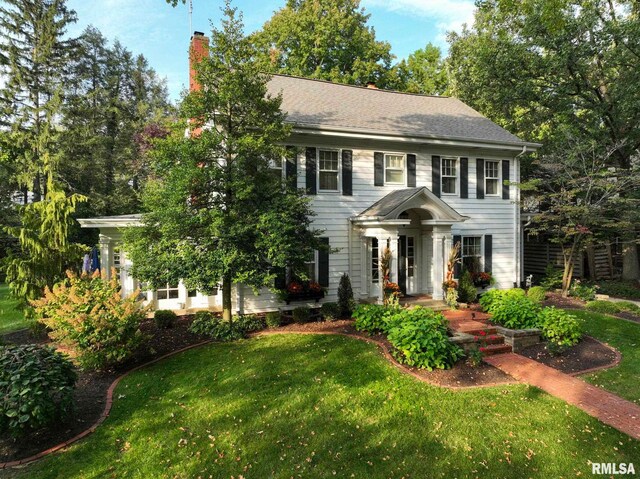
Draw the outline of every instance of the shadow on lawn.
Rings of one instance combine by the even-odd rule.
[[[33,466],[28,477],[122,477],[136,474],[141,477],[304,477],[350,477],[429,477],[433,475],[511,477],[531,476],[550,477],[572,470],[568,467],[555,468],[551,457],[542,453],[536,437],[522,437],[517,426],[533,424],[534,431],[543,431],[546,442],[551,442],[545,429],[558,428],[557,440],[569,439],[571,433],[592,423],[579,414],[565,415],[562,404],[536,389],[520,387],[456,393],[419,383],[386,364],[374,347],[349,338],[314,336],[270,337],[229,344],[216,344],[187,352],[132,375],[117,388],[112,415],[95,434],[63,454]],[[601,435],[596,450],[613,451],[617,435]],[[594,449],[594,437],[574,434],[574,440]],[[540,409],[530,404],[544,404],[540,417],[527,417],[527,412]],[[583,474],[591,470],[584,464]]]

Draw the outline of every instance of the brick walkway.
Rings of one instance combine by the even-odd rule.
[[[520,381],[537,387],[556,397],[578,407],[590,415],[626,434],[640,440],[640,406],[619,397],[600,388],[591,385],[577,378],[573,377],[537,362],[514,353],[484,357],[485,361],[493,366],[498,368]]]

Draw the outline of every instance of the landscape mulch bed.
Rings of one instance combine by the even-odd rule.
[[[559,308],[568,309],[584,309],[584,302],[578,299],[571,297],[563,297],[560,293],[552,292],[546,292],[546,300],[541,304],[546,307],[549,306],[554,306]]]
[[[414,368],[407,368],[412,374],[432,384],[447,387],[459,388],[464,387],[485,386],[514,383],[516,382],[512,377],[494,367],[484,363],[477,367],[472,367],[460,360],[453,368],[446,370],[436,370],[430,371]],[[301,324],[292,324],[282,327],[277,331],[300,332],[306,333],[315,332],[335,332],[365,338],[369,338],[385,344],[388,349],[392,349],[390,344],[383,335],[377,335],[371,336],[366,333],[360,332],[354,328],[352,320],[341,320],[327,323],[320,322]]]
[[[617,358],[616,353],[610,348],[591,337],[585,336],[579,343],[561,354],[555,356],[550,353],[545,343],[541,343],[527,347],[519,352],[519,354],[561,371],[568,374],[574,374],[594,368],[598,368],[611,365]]]
[[[148,342],[125,364],[116,370],[101,373],[80,371],[74,397],[75,408],[71,415],[71,420],[54,424],[47,428],[29,433],[17,439],[0,435],[0,463],[23,459],[68,440],[92,426],[98,419],[104,410],[107,390],[114,380],[123,373],[135,367],[174,351],[202,342],[203,338],[188,331],[191,320],[187,317],[180,317],[173,328],[161,330],[157,329],[153,321],[145,321],[140,328],[143,333],[151,336]],[[5,343],[21,344],[37,342],[46,342],[46,339],[38,339],[30,338],[27,330],[3,336]]]

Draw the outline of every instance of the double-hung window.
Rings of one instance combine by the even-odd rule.
[[[385,154],[384,161],[385,159],[385,184],[405,184],[405,159],[404,155],[396,154]]]
[[[157,300],[173,299],[177,299],[179,296],[179,288],[177,284],[171,285],[173,284],[166,284],[166,286],[157,289]]]
[[[461,255],[462,265],[463,269],[472,272],[480,272],[482,267],[482,245],[480,236],[465,236],[462,238]]]
[[[500,175],[499,161],[491,161],[487,160],[485,163],[485,189],[486,195],[495,196],[499,195]]]
[[[314,250],[310,255],[308,259],[305,263],[307,273],[309,281],[317,281],[317,250]]]
[[[269,165],[271,170],[272,170],[275,177],[280,179],[283,178],[284,172],[284,162],[282,158],[278,158],[270,160]]]
[[[318,190],[321,191],[335,192],[339,191],[339,152],[335,150],[318,150],[318,157],[319,185]]]
[[[443,194],[457,194],[457,158],[442,158],[441,173],[441,178],[442,186],[441,190]]]

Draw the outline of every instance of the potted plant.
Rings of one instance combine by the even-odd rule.
[[[313,300],[317,302],[324,297],[325,293],[324,288],[318,283],[314,281],[308,281],[292,280],[286,287],[285,289],[279,292],[279,298],[288,304],[293,301]]]

